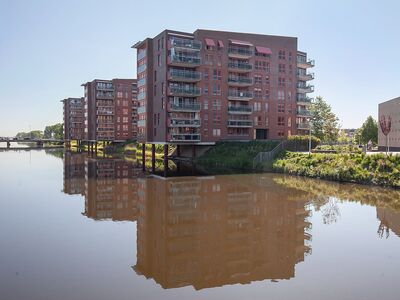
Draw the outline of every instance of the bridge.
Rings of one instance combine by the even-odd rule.
[[[6,147],[9,148],[11,147],[11,143],[35,143],[37,147],[42,147],[44,144],[49,143],[56,143],[63,144],[64,142],[64,140],[55,139],[51,139],[39,138],[40,139],[32,138],[24,138],[6,137],[0,137],[0,146],[1,144],[2,143],[6,143]]]

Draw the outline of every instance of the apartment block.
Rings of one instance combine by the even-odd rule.
[[[73,140],[82,140],[84,135],[84,98],[68,98],[60,101],[63,103],[63,112],[64,134],[64,140],[68,141]]]
[[[378,134],[378,147],[380,151],[386,151],[387,147],[391,151],[400,151],[400,97],[398,97],[379,104]],[[388,124],[390,118],[390,131],[386,138],[379,124],[380,119],[384,117],[387,124]]]
[[[137,135],[137,88],[135,79],[123,79],[101,80],[97,79],[81,85],[84,87],[84,139],[87,141],[124,141],[130,139],[136,139]]]
[[[309,105],[312,99],[307,96],[315,90],[309,83],[315,76],[307,70],[314,66],[314,61],[308,60],[306,52],[297,51],[297,38],[289,37],[206,30],[199,29],[192,33],[165,30],[153,38],[148,38],[133,45],[137,52],[138,108],[138,138],[139,142],[160,143],[168,143],[211,144],[217,141],[228,140],[283,139],[295,134],[307,134],[309,129]]]

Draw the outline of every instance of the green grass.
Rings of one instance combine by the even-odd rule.
[[[271,150],[279,143],[276,141],[251,141],[249,142],[220,142],[218,143],[203,155],[196,159],[196,163],[206,167],[219,167],[235,169],[249,170],[253,168],[253,158],[260,152],[266,152]]]
[[[336,154],[316,153],[311,155],[291,152],[285,152],[273,162],[272,167],[274,171],[279,172],[316,178],[347,182],[353,182],[365,184],[370,184],[394,187],[400,188],[400,156],[395,156],[391,155],[387,156],[382,154],[370,155],[348,153],[346,154]]]

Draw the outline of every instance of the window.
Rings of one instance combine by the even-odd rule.
[[[271,84],[270,83],[270,79],[268,75],[265,77],[266,82],[264,83],[267,85]]]
[[[258,70],[269,71],[269,63],[268,63],[264,61],[260,61],[256,60],[255,63],[255,69]]]
[[[259,102],[254,102],[253,106],[255,107],[253,107],[254,111],[261,111],[261,103]]]
[[[278,109],[278,113],[284,113],[285,111],[285,105],[283,104],[278,104],[277,109],[278,107],[277,111]]]
[[[157,91],[156,93],[157,89],[157,87],[158,86],[154,85],[154,96],[158,95],[157,94]]]
[[[163,82],[162,81],[161,90],[162,95],[165,95],[165,83]]]
[[[291,91],[287,91],[287,100],[289,100],[289,102],[292,98],[292,92]]]
[[[221,86],[219,84],[215,84],[214,82],[213,89],[213,95],[221,95]]]
[[[278,90],[278,100],[284,100],[285,99],[285,95],[283,90]]]
[[[213,71],[213,79],[216,80],[221,80],[222,76],[221,75],[221,70],[215,69]]]
[[[209,94],[209,90],[208,86],[204,86],[204,90],[203,88],[204,92],[204,94],[207,95]]]
[[[269,104],[267,103],[265,103],[265,111],[268,112],[269,110]]]
[[[278,57],[279,59],[284,60],[286,59],[286,55],[284,50],[279,50]]]
[[[291,127],[291,117],[288,117],[288,127]]]
[[[204,72],[204,80],[209,80],[209,69],[205,69]]]
[[[221,130],[219,129],[213,129],[213,136],[220,136],[221,134]]]
[[[208,100],[205,99],[203,103],[203,108],[204,110],[208,110]],[[208,115],[207,116],[208,118]]]
[[[286,73],[286,65],[284,64],[279,64],[279,73],[284,73],[282,74]]]
[[[128,121],[128,117],[123,117],[122,120],[123,123],[127,123]]]
[[[216,110],[221,110],[221,100],[219,99],[214,99],[213,102],[213,108],[211,108],[215,111]]]
[[[278,118],[277,125],[280,126],[285,126],[285,118],[282,116],[278,116]]]
[[[270,98],[270,92],[268,88],[266,91],[265,89],[265,100],[269,100]]]
[[[262,84],[262,76],[260,75],[255,75],[254,78],[254,84]]]
[[[281,87],[285,87],[285,78],[279,77],[278,80],[278,86]]]
[[[154,74],[154,81],[157,81],[157,72],[155,69]]]
[[[162,55],[158,54],[158,66],[161,66],[161,56]]]
[[[284,132],[283,131],[279,131],[278,134],[279,137],[284,137]]]
[[[213,55],[207,54],[205,56],[205,64],[209,65],[213,65]]]
[[[254,98],[262,98],[262,94],[261,89],[258,88],[254,88]]]

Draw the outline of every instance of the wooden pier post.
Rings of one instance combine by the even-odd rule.
[[[142,170],[145,171],[145,149],[146,151],[145,143],[142,143]]]
[[[152,159],[151,157],[152,161],[152,173],[155,173],[155,144],[152,144]]]
[[[165,144],[164,147],[164,177],[167,177],[168,167],[168,144]]]

